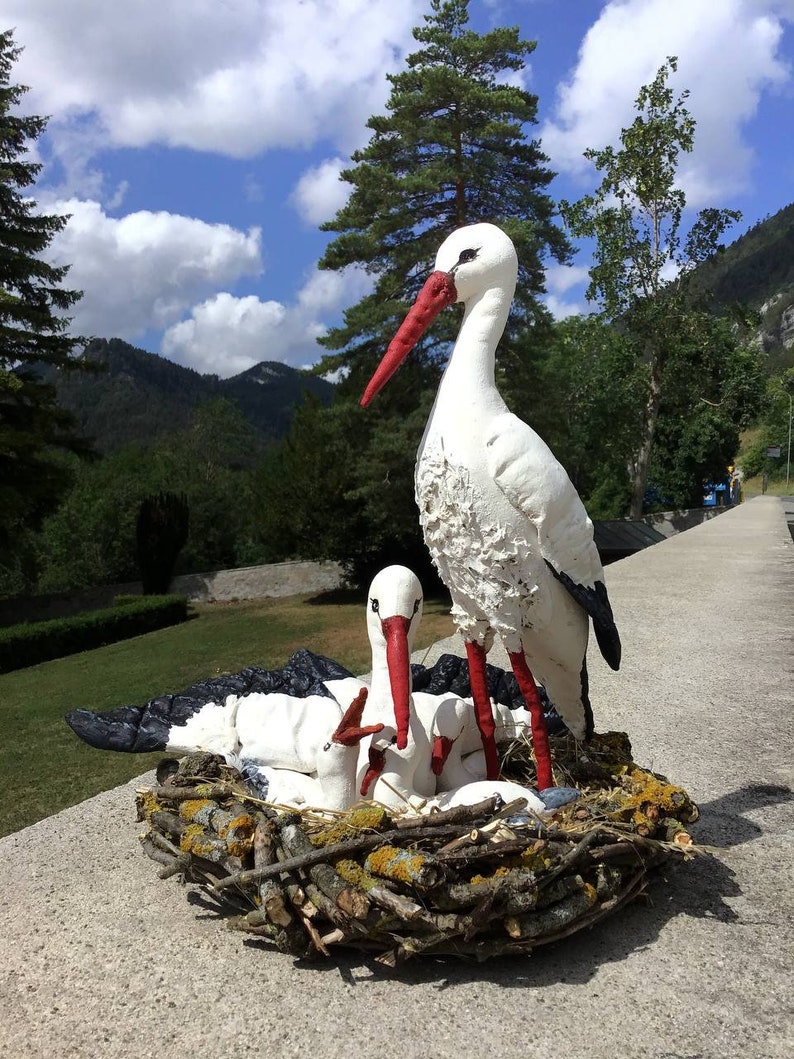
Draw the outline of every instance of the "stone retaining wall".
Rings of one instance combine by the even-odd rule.
[[[328,561],[317,562],[297,561],[261,566],[178,576],[173,581],[169,590],[197,602],[224,601],[280,597],[315,592],[329,591],[339,587],[344,579],[340,564]]]
[[[295,561],[239,569],[216,571],[178,576],[171,582],[170,591],[196,602],[223,601],[279,597],[332,590],[342,585],[343,573],[340,564],[328,561]],[[18,597],[0,601],[0,627],[24,621],[43,621],[112,606],[116,595],[136,595],[142,593],[141,582],[133,582],[95,587],[77,592],[56,593],[37,597]]]

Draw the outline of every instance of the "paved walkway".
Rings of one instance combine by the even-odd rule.
[[[780,500],[765,496],[609,568],[608,585],[624,643],[624,667],[615,675],[596,657],[591,662],[592,694],[598,729],[619,728],[630,733],[637,759],[686,786],[702,806],[696,838],[721,847],[719,855],[680,869],[643,904],[530,958],[473,966],[448,962],[415,962],[390,979],[351,955],[338,964],[305,967],[229,932],[176,883],[158,881],[155,866],[139,852],[132,802],[135,783],[119,787],[0,841],[0,891],[4,904],[0,932],[0,1055],[10,1057],[86,1057],[285,1056],[427,1059],[495,1057],[582,1059],[777,1059],[794,1055],[794,805],[792,637],[794,626],[794,549]]]

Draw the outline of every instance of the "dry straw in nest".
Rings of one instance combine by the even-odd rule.
[[[330,955],[336,947],[355,947],[392,966],[414,955],[489,958],[526,952],[590,926],[642,893],[651,870],[671,861],[687,861],[699,852],[686,829],[698,812],[685,790],[634,764],[628,739],[622,732],[593,737],[585,752],[570,738],[551,739],[556,779],[578,786],[581,796],[544,820],[527,811],[523,799],[506,806],[497,798],[428,815],[399,815],[370,801],[345,813],[282,810],[253,797],[238,773],[210,755],[190,755],[156,788],[138,792],[138,811],[150,830],[141,838],[146,853],[162,864],[161,877],[179,874],[202,888],[230,917],[230,927],[262,938],[294,956]],[[530,747],[523,741],[512,746],[503,759],[503,776],[530,786],[535,780]]]

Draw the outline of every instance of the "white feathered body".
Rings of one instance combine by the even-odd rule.
[[[524,650],[531,671],[543,685],[571,731],[580,738],[585,734],[581,676],[588,640],[589,618],[548,566],[590,589],[603,575],[591,523],[568,476],[541,437],[508,410],[494,383],[494,351],[506,321],[515,282],[511,282],[507,281],[467,300],[463,323],[418,452],[415,481],[417,502],[426,543],[453,600],[453,618],[465,638],[489,648],[496,633],[510,652]]]

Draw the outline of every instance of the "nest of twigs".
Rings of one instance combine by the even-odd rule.
[[[240,775],[211,754],[192,755],[158,771],[158,787],[138,793],[139,816],[150,828],[141,839],[146,852],[162,865],[161,878],[177,875],[198,885],[229,917],[230,927],[269,941],[279,950],[302,958],[348,946],[370,953],[389,966],[415,955],[485,958],[525,953],[596,923],[642,893],[651,872],[665,864],[689,860],[698,852],[686,828],[699,815],[687,792],[633,763],[629,740],[622,732],[594,736],[585,752],[569,737],[551,738],[556,780],[579,788],[581,797],[543,819],[527,811],[523,799],[505,806],[498,798],[428,815],[398,814],[370,802],[343,814],[279,809],[253,796]],[[529,786],[535,781],[530,745],[522,742],[511,747],[503,761],[503,776]]]

